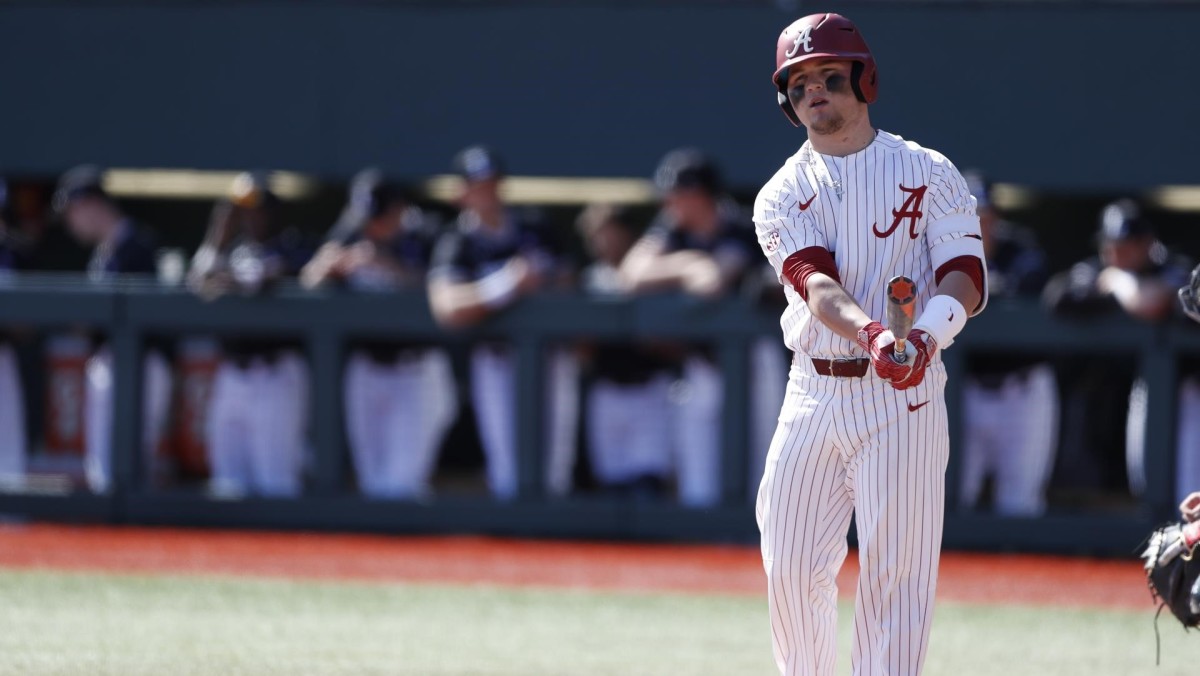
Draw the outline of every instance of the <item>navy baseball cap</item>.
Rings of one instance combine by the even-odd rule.
[[[1126,198],[1115,201],[1105,206],[1100,215],[1098,236],[1102,240],[1116,241],[1130,239],[1153,234],[1153,228],[1142,215],[1140,209],[1134,201]]]
[[[721,178],[715,163],[702,152],[693,148],[680,148],[667,153],[659,163],[654,176],[654,182],[659,191],[666,192],[677,189],[699,189],[710,195],[718,195],[723,189]]]
[[[504,161],[491,149],[481,145],[467,147],[455,156],[453,163],[454,171],[464,179],[473,182],[503,177],[505,174]]]
[[[57,214],[65,211],[71,201],[77,198],[87,196],[100,197],[108,200],[109,196],[103,187],[104,170],[95,165],[80,165],[69,170],[61,176],[52,199],[52,207]]]
[[[986,208],[991,207],[992,203],[991,190],[991,183],[981,171],[972,169],[964,172],[963,177],[971,194],[976,198],[977,208]]]

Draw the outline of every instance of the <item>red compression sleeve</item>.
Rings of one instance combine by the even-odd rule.
[[[935,274],[935,284],[940,284],[942,280],[949,272],[958,271],[967,275],[982,298],[984,292],[983,285],[983,263],[977,256],[964,255],[953,258],[936,269]]]
[[[816,273],[823,273],[840,284],[840,277],[832,253],[823,247],[813,246],[795,252],[786,259],[782,266],[783,275],[803,299],[807,301],[806,283],[809,277]]]

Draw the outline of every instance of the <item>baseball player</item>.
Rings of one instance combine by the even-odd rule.
[[[1105,206],[1100,215],[1098,235],[1099,255],[1080,262],[1050,280],[1042,297],[1053,314],[1068,318],[1083,318],[1120,313],[1145,322],[1160,323],[1170,317],[1176,292],[1186,282],[1190,266],[1186,260],[1170,253],[1156,237],[1153,226],[1133,201],[1122,199]],[[1069,398],[1064,419],[1064,442],[1096,435],[1097,446],[1112,445],[1111,436],[1120,439],[1119,434],[1108,433],[1108,442],[1094,430],[1101,429],[1105,420],[1119,417],[1127,410],[1124,440],[1124,449],[1129,488],[1134,495],[1142,495],[1146,488],[1144,461],[1147,389],[1144,381],[1136,380],[1128,393],[1124,389],[1128,384],[1113,378],[1111,365],[1101,362],[1085,372]],[[1109,393],[1111,415],[1104,415],[1096,400]],[[1070,459],[1080,456],[1079,450],[1065,446],[1061,452]],[[1186,379],[1181,393],[1185,400],[1191,397]],[[1181,411],[1180,420],[1184,421],[1189,417]]]
[[[444,351],[423,343],[395,340],[358,341],[353,347],[344,374],[343,387],[346,425],[360,490],[371,498],[416,499],[427,496],[440,442],[455,416],[457,403],[449,358]],[[356,292],[385,293],[424,284],[437,224],[421,210],[408,204],[398,187],[386,182],[379,170],[365,169],[351,183],[349,201],[325,243],[301,272],[301,281],[308,289],[332,282]]]
[[[590,348],[590,365],[594,378],[587,397],[587,438],[594,475],[601,486],[610,491],[641,497],[655,497],[663,493],[672,469],[672,409],[670,392],[678,364],[677,350],[672,346],[660,344],[599,343]],[[624,295],[627,291],[619,276],[620,265],[635,242],[638,234],[628,209],[598,204],[587,207],[578,218],[579,229],[595,262],[583,271],[583,288],[592,294],[609,296]]]
[[[54,210],[64,219],[73,236],[85,245],[94,247],[87,269],[88,278],[96,282],[107,281],[121,275],[139,274],[150,275],[155,273],[155,246],[153,238],[134,224],[107,193],[102,184],[103,173],[98,167],[83,165],[70,170],[61,177],[53,201]],[[98,345],[87,363],[84,418],[85,474],[91,491],[102,493],[108,491],[111,481],[114,364],[112,351],[104,342],[96,341]],[[143,365],[143,456],[148,477],[155,474],[154,452],[165,431],[169,409],[171,385],[170,367],[160,345],[151,345],[146,353]]]
[[[775,269],[790,302],[781,319],[785,342],[795,353],[777,432],[771,443],[757,505],[776,664],[783,674],[833,674],[835,666],[837,598],[835,578],[847,552],[846,532],[854,513],[861,566],[855,607],[852,664],[854,674],[917,674],[923,667],[932,617],[944,513],[944,483],[949,444],[944,389],[946,373],[939,355],[986,302],[986,268],[975,202],[958,170],[943,155],[871,126],[868,105],[877,99],[877,66],[865,40],[853,23],[838,14],[814,14],[790,24],[777,39],[774,79],[779,105],[792,123],[806,127],[809,139],[762,188],[755,203],[754,218],[761,248]],[[897,336],[873,318],[885,317],[887,281],[896,274],[910,278],[891,285],[893,295],[917,299],[913,329]],[[899,340],[903,338],[902,361],[895,356]]]
[[[725,192],[716,164],[696,149],[677,149],[666,154],[655,172],[655,182],[663,197],[663,208],[651,226],[621,263],[620,274],[626,286],[635,293],[675,288],[700,297],[711,298],[726,294],[737,288],[757,256],[753,232],[741,210]],[[701,507],[716,505],[720,498],[721,413],[723,402],[723,378],[709,346],[692,347],[684,359],[681,391],[678,396],[674,436],[679,501],[686,506]]]
[[[230,337],[222,340],[222,359],[214,379],[206,420],[212,493],[222,497],[235,497],[250,493],[271,497],[293,496],[299,493],[306,446],[305,436],[308,400],[308,369],[296,341],[262,337]],[[228,199],[216,203],[205,240],[194,256],[188,282],[193,291],[209,300],[227,293],[262,294],[283,278],[295,276],[309,257],[309,251],[296,233],[280,226],[278,197],[271,191],[265,176],[246,173],[236,177]]]
[[[1200,485],[1200,374],[1190,373],[1181,383],[1178,403],[1177,418],[1176,466],[1177,470],[1176,487],[1177,495],[1186,496],[1183,502],[1194,504],[1193,520],[1200,516],[1200,493],[1189,494],[1189,489]],[[1181,306],[1186,316],[1200,323],[1200,264],[1191,271],[1188,284],[1177,291]]]
[[[1045,489],[1054,463],[1058,426],[1058,392],[1053,368],[1043,356],[986,353],[969,355],[967,381],[963,387],[964,425],[963,463],[960,479],[960,506],[971,509],[979,502],[986,478],[993,479],[992,499],[995,513],[1010,516],[1037,516],[1045,510]],[[1001,219],[992,206],[989,183],[979,172],[965,172],[966,183],[976,200],[988,270],[990,298],[1038,297],[1047,278],[1045,256],[1030,230]]]
[[[464,149],[454,160],[455,169],[462,180],[461,211],[454,228],[438,238],[428,279],[428,291],[432,312],[439,323],[452,329],[477,324],[503,310],[521,297],[539,289],[565,285],[567,274],[548,233],[531,216],[506,207],[500,193],[505,168],[497,154],[481,145]],[[487,484],[493,495],[505,501],[516,497],[518,485],[515,405],[515,358],[507,346],[490,342],[478,345],[471,354],[471,393],[487,467]],[[548,409],[547,415],[546,488],[551,495],[563,495],[569,490],[573,471],[578,413],[578,361],[564,350],[552,350],[546,365]]]
[[[0,332],[0,487],[19,483],[25,472],[27,445],[24,397],[16,352],[9,335]],[[21,245],[17,241],[18,233],[13,232],[10,225],[12,211],[9,206],[7,183],[0,178],[0,279],[7,279],[24,267],[25,261]]]

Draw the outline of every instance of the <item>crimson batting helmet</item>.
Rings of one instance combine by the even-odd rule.
[[[821,13],[803,17],[785,28],[778,38],[776,52],[776,68],[773,79],[777,89],[778,102],[784,113],[795,126],[802,125],[787,96],[788,71],[790,67],[810,59],[825,58],[852,61],[851,86],[857,98],[865,103],[873,103],[877,97],[877,70],[875,61],[865,40],[854,24],[848,19],[836,13]]]

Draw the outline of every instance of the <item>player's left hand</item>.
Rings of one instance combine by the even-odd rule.
[[[914,329],[908,334],[907,341],[908,363],[910,367],[908,374],[902,379],[891,383],[896,390],[905,390],[918,385],[922,382],[928,365],[937,349],[936,339],[922,329]]]

